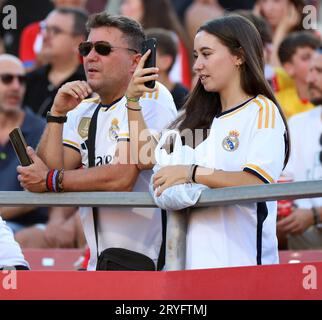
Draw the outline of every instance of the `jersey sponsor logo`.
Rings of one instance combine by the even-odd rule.
[[[108,155],[98,156],[96,157],[95,166],[107,165],[108,164],[112,162],[113,158],[113,156],[109,154]]]
[[[222,143],[223,148],[227,151],[231,152],[237,150],[237,149],[239,145],[239,141],[238,136],[239,138],[239,132],[235,130],[231,130],[233,131],[230,131],[228,136],[224,138],[223,142]]]
[[[118,125],[119,124],[119,120],[117,118],[113,118],[111,122],[111,125],[109,129],[109,138],[113,141],[117,141],[119,134],[120,129]]]
[[[84,139],[88,137],[89,126],[90,124],[91,118],[87,117],[83,117],[80,122],[78,128],[78,132],[82,139]]]

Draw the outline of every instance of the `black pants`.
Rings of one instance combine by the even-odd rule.
[[[11,268],[14,268],[16,270],[30,270],[28,267],[20,265],[16,266],[12,266]],[[4,270],[4,268],[0,268],[0,272],[2,270]]]

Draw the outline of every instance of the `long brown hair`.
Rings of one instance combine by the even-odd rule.
[[[285,136],[285,160],[284,165],[286,165],[289,157],[289,133],[287,123],[285,118],[270,86],[264,76],[264,61],[262,40],[257,30],[253,24],[245,18],[238,15],[233,14],[209,21],[202,25],[196,33],[203,31],[216,37],[220,40],[223,45],[227,47],[232,55],[241,56],[244,62],[241,67],[241,86],[245,93],[251,96],[264,95],[275,103],[281,115],[286,129]],[[196,129],[206,129],[210,128],[213,119],[222,112],[222,108],[219,94],[216,92],[207,92],[199,80],[191,93],[184,106],[184,111],[171,126],[178,128],[181,132],[185,129],[195,130]]]

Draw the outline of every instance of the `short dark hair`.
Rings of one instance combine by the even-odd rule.
[[[175,33],[171,31],[160,28],[152,28],[146,30],[146,34],[147,38],[156,38],[157,42],[157,50],[162,54],[166,55],[170,55],[172,59],[172,63],[167,71],[168,72],[170,71],[174,64],[177,56],[179,39],[176,40],[177,37]]]
[[[78,8],[68,7],[60,7],[54,10],[57,11],[55,12],[62,14],[69,14],[73,16],[74,18],[73,30],[72,31],[73,35],[78,36],[82,36],[87,37],[88,32],[87,34],[86,24],[88,17],[88,13],[86,10]]]
[[[306,31],[297,31],[299,32],[294,32],[288,35],[282,42],[279,47],[278,51],[278,55],[281,63],[283,64],[291,61],[298,48],[309,47],[315,50],[321,45],[320,41],[317,36],[315,36],[312,32]]]
[[[90,16],[86,25],[88,33],[92,28],[107,27],[113,27],[119,29],[124,35],[130,47],[141,53],[142,48],[142,44],[145,39],[145,35],[142,27],[139,23],[132,19],[124,16],[118,15],[111,15],[104,11],[99,13],[93,14]]]

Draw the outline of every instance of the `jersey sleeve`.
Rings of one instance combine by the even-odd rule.
[[[259,105],[259,109],[252,127],[254,127],[246,158],[246,163],[241,167],[244,171],[249,172],[255,175],[265,183],[273,183],[277,181],[280,176],[283,169],[285,154],[285,125],[277,107],[270,101],[265,98],[258,101]]]
[[[69,112],[67,116],[67,121],[64,125],[63,132],[63,145],[67,147],[71,148],[78,152],[81,152],[81,145],[82,143],[81,138],[78,133],[78,127],[77,120],[78,118],[75,112]]]

